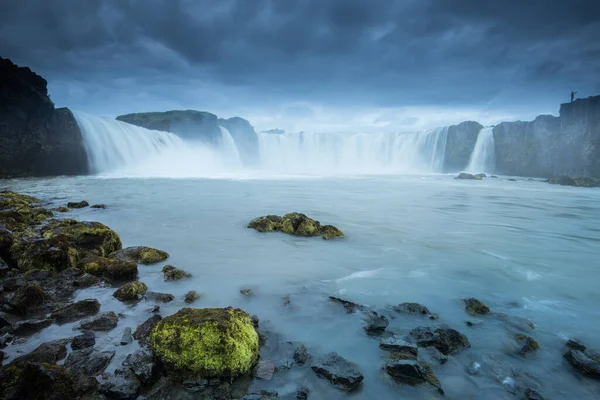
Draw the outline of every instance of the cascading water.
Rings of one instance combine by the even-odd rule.
[[[243,165],[241,159],[240,154],[234,139],[228,129],[220,126],[221,136],[221,142],[223,151],[226,158],[230,160],[234,163],[236,167],[242,167]]]
[[[481,129],[478,134],[474,149],[471,155],[466,171],[470,173],[493,173],[495,168],[495,145],[493,133],[493,127],[486,127]]]

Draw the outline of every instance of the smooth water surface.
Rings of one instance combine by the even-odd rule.
[[[4,181],[2,187],[31,194],[58,205],[74,199],[107,204],[107,210],[85,209],[65,214],[79,219],[100,221],[119,232],[125,246],[150,245],[170,252],[169,263],[192,273],[194,278],[174,283],[163,282],[160,265],[140,266],[140,278],[152,291],[173,293],[177,300],[161,307],[162,315],[169,315],[184,306],[182,295],[193,288],[203,295],[195,307],[237,306],[261,317],[261,327],[279,333],[283,340],[303,341],[313,355],[333,351],[358,364],[365,377],[362,389],[349,395],[337,391],[306,368],[275,375],[272,381],[255,383],[256,388],[275,388],[282,394],[291,393],[304,382],[313,388],[310,399],[354,398],[359,399],[437,398],[431,390],[395,384],[379,371],[388,354],[378,348],[378,339],[366,336],[360,314],[345,314],[343,308],[326,300],[330,294],[370,306],[395,318],[388,329],[403,335],[416,326],[445,323],[467,335],[473,346],[443,365],[432,365],[449,399],[519,399],[525,387],[534,387],[551,399],[600,398],[599,384],[573,374],[562,358],[566,338],[578,338],[590,347],[600,348],[599,269],[600,241],[600,190],[552,186],[540,181],[495,179],[458,181],[449,176],[376,176],[367,178],[251,180],[171,179],[108,179],[91,177]],[[264,214],[282,214],[296,210],[342,229],[348,237],[334,241],[294,237],[276,233],[261,234],[245,227],[250,220]],[[501,317],[474,318],[466,314],[460,298],[477,297],[497,312],[532,320],[537,328],[528,333],[540,343],[540,350],[524,359],[514,355],[517,346],[511,334],[521,331]],[[151,302],[143,301],[132,307],[114,300],[111,288],[94,288],[79,292],[76,298],[99,297],[103,311],[114,310],[127,315],[101,344],[116,345],[124,327],[135,327],[150,316]],[[23,344],[6,348],[8,356],[35,348],[39,342],[72,335],[72,324],[50,327]],[[422,303],[439,316],[439,321],[396,315],[388,307],[407,301]],[[464,371],[475,360],[483,366],[482,373],[472,377]],[[513,377],[519,386],[515,395],[500,382],[507,377]],[[115,368],[132,348],[116,347]],[[248,299],[240,294],[239,289],[251,287],[256,295]],[[466,320],[483,323],[468,328]],[[286,306],[282,298],[289,295],[291,302]]]

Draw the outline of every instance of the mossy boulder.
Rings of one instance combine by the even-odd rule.
[[[66,207],[78,209],[80,208],[84,208],[89,206],[89,204],[87,201],[83,200],[84,201],[74,202],[68,202]]]
[[[10,250],[11,257],[14,261],[16,267],[23,271],[35,270],[38,269],[50,271],[54,273],[76,266],[80,255],[78,250],[70,240],[64,236],[58,236],[49,238],[24,238],[14,243]]]
[[[92,275],[100,277],[103,276],[119,281],[123,281],[137,278],[138,267],[135,262],[128,261],[124,261],[116,259],[97,256],[90,256],[79,261],[78,266],[81,270]]]
[[[9,191],[0,191],[0,226],[4,225],[5,228],[13,232],[16,237],[29,237],[34,235],[32,227],[52,216],[51,211],[41,207],[41,201],[37,198]]]
[[[191,277],[191,274],[190,274],[183,270],[177,268],[171,265],[167,265],[163,267],[162,271],[164,275],[166,281],[175,281]]]
[[[68,212],[71,210],[67,207],[65,206],[61,206],[55,209],[57,210],[55,211],[63,213]]]
[[[331,225],[321,225],[320,222],[309,217],[304,214],[295,212],[289,213],[281,217],[274,215],[269,215],[257,218],[253,220],[248,224],[248,228],[254,229],[260,232],[265,232],[280,231],[292,235],[309,237],[320,236],[327,240],[337,237],[343,237],[344,235],[342,231]]]
[[[199,293],[193,290],[188,292],[184,295],[184,302],[187,304],[191,304],[201,297],[200,296]]]
[[[143,297],[147,290],[147,286],[143,283],[138,281],[130,282],[125,284],[115,291],[113,295],[116,298],[121,301],[125,301],[138,300]]]
[[[467,298],[463,300],[465,304],[465,308],[468,313],[474,315],[485,315],[490,313],[490,309],[487,305],[480,301],[474,298]]]
[[[149,344],[152,350],[171,372],[185,376],[220,377],[234,377],[249,373],[258,360],[259,344],[258,334],[253,326],[249,314],[239,309],[229,308],[210,308],[200,309],[184,308],[176,313],[161,320],[151,331]]]
[[[483,174],[479,174],[475,175],[474,174],[466,173],[462,172],[464,173],[461,173],[453,179],[466,180],[482,180],[484,176]]]
[[[131,261],[136,262],[142,264],[152,264],[160,262],[165,260],[170,256],[167,252],[153,248],[144,246],[136,246],[122,249],[112,254],[111,257],[115,258],[122,261]]]
[[[91,255],[106,256],[121,249],[122,243],[118,234],[107,226],[97,222],[78,221],[70,219],[53,221],[44,227],[41,232],[43,238],[65,237],[80,251],[81,255]]]

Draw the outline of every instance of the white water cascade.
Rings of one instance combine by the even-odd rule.
[[[229,131],[225,128],[220,125],[221,137],[221,142],[224,154],[227,159],[231,160],[235,167],[242,167],[243,165],[241,159],[240,154],[234,139]]]
[[[495,145],[493,133],[493,127],[485,127],[480,130],[468,165],[466,171],[470,173],[493,173],[495,168]]]

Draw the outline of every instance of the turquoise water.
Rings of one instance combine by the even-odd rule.
[[[272,381],[254,383],[256,388],[271,388],[291,393],[303,382],[313,388],[310,399],[354,398],[359,399],[436,398],[427,388],[413,388],[393,383],[379,371],[388,354],[378,348],[378,340],[365,335],[360,314],[345,314],[340,306],[330,303],[326,296],[335,295],[391,313],[388,307],[405,301],[420,302],[439,315],[439,322],[397,315],[388,329],[403,335],[416,326],[445,323],[467,335],[473,346],[442,365],[431,364],[449,399],[519,399],[527,386],[536,388],[549,399],[600,398],[600,384],[573,374],[562,358],[566,338],[577,338],[592,348],[600,348],[600,292],[597,288],[600,276],[600,190],[552,186],[540,181],[495,179],[480,181],[457,181],[448,175],[327,179],[227,180],[217,179],[110,179],[90,177],[4,181],[0,186],[38,196],[54,205],[80,199],[107,204],[107,210],[83,209],[66,214],[79,219],[101,221],[120,233],[124,246],[150,245],[170,252],[169,263],[193,273],[193,278],[175,283],[162,282],[161,265],[140,267],[140,279],[153,291],[173,293],[177,300],[160,308],[165,316],[184,306],[182,295],[191,289],[203,294],[194,307],[236,306],[260,317],[262,327],[277,333],[284,340],[302,341],[313,355],[333,351],[358,364],[366,379],[361,390],[350,395],[337,392],[306,368],[275,375]],[[300,238],[275,233],[263,234],[244,228],[253,217],[268,214],[282,214],[296,210],[342,229],[348,236],[340,241]],[[511,335],[519,331],[505,319],[496,317],[479,318],[483,325],[469,328],[464,322],[479,320],[466,314],[460,298],[475,297],[487,303],[494,311],[532,320],[537,328],[529,333],[542,347],[525,359],[514,355],[516,345]],[[144,301],[131,308],[113,299],[111,288],[92,288],[77,293],[77,298],[98,297],[104,311],[113,310],[127,315],[97,346],[114,347],[124,327],[135,327],[151,315],[146,310],[154,304]],[[42,341],[73,335],[70,325],[51,326],[22,345],[5,348],[9,356],[31,349]],[[113,347],[119,352],[112,365],[114,369],[133,348]],[[474,360],[482,365],[482,373],[472,377],[465,370]],[[511,376],[519,387],[516,396],[500,382]],[[251,287],[255,294],[251,299],[240,295],[239,289]],[[291,304],[285,306],[282,297],[290,295]]]

